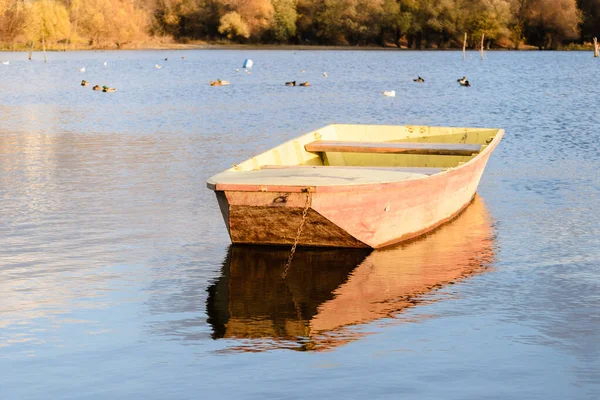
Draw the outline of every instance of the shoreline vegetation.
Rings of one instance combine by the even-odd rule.
[[[462,51],[458,48],[447,48],[443,49],[433,48],[426,48],[418,49],[402,47],[383,47],[371,45],[342,46],[338,45],[300,45],[278,44],[227,44],[219,43],[185,44],[178,43],[166,44],[141,44],[135,47],[109,48],[93,48],[87,47],[59,48],[55,47],[51,48],[46,48],[46,52],[69,52],[92,51],[98,52],[111,51],[135,51],[154,50],[158,51],[163,50],[167,51],[180,50],[257,50],[264,51],[268,50],[279,51],[287,50],[300,51],[388,51],[392,52],[419,51]],[[595,46],[591,43],[587,43],[583,45],[574,45],[564,46],[555,50],[541,50],[533,46],[523,46],[518,49],[502,48],[493,48],[484,50],[494,52],[498,51],[523,52],[554,51],[593,51]],[[0,48],[0,53],[5,52],[14,52],[27,53],[31,49],[23,48]],[[42,48],[34,48],[33,52],[43,52]],[[479,52],[479,49],[467,49],[467,51],[475,52]]]
[[[119,49],[171,50],[182,49],[405,50],[593,50],[593,38],[600,36],[600,0],[0,0],[0,51],[28,51],[31,58],[34,51],[108,50]]]
[[[45,51],[52,52],[103,51],[136,50],[252,50],[283,50],[306,51],[398,51],[460,51],[460,48],[423,48],[419,49],[402,46],[354,45],[307,45],[285,44],[265,44],[257,43],[249,44],[220,42],[206,42],[202,41],[195,43],[161,42],[148,42],[138,43],[134,46],[110,47],[97,48],[86,46],[57,46],[47,47]],[[577,44],[573,43],[554,50],[540,50],[538,47],[522,44],[517,48],[503,48],[499,47],[486,49],[485,51],[580,51],[594,51],[594,43]],[[31,49],[24,46],[11,48],[0,45],[0,52],[29,52]],[[481,49],[468,48],[465,50],[475,52]],[[41,52],[43,48],[34,48],[33,52]]]

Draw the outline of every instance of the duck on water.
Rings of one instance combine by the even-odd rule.
[[[210,86],[220,86],[229,85],[230,83],[230,82],[223,80],[218,79],[217,81],[210,81]]]

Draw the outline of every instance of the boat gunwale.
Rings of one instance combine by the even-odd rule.
[[[345,185],[316,185],[312,186],[286,185],[269,185],[221,183],[211,182],[212,176],[206,183],[208,188],[216,192],[222,191],[225,192],[233,191],[242,192],[273,192],[304,193],[308,192],[315,193],[349,192],[366,189],[370,187],[378,187],[417,181],[428,179],[445,177],[449,174],[461,171],[491,152],[496,148],[504,135],[504,129],[498,129],[490,143],[486,144],[484,148],[475,156],[468,161],[454,167],[448,168],[436,174],[419,177],[413,179],[384,182],[370,183],[360,183]],[[495,128],[480,128],[483,129],[497,129]],[[468,128],[472,130],[478,128]]]

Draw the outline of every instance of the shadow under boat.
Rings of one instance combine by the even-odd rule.
[[[281,278],[289,253],[289,248],[232,245],[223,264],[221,276],[208,290],[207,310],[208,320],[213,330],[213,338],[241,339],[239,345],[230,350],[258,351],[276,348],[287,348],[299,350],[322,350],[337,346],[362,336],[350,327],[393,316],[418,303],[418,299],[429,292],[486,270],[494,260],[494,231],[491,219],[481,198],[476,196],[471,205],[457,218],[425,236],[407,243],[375,251],[360,249],[298,249],[285,280]]]

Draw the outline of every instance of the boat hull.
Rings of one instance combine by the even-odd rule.
[[[388,183],[330,187],[304,188],[304,193],[300,188],[284,187],[262,191],[249,188],[217,191],[217,197],[233,243],[280,245],[292,245],[296,239],[305,208],[308,208],[298,240],[299,246],[350,247],[362,247],[379,248],[410,239],[426,233],[457,216],[472,201],[490,155],[499,141],[495,142],[470,161],[450,170],[424,178]]]

